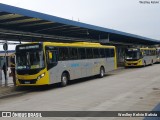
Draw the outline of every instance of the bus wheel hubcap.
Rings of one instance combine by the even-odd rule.
[[[104,75],[104,71],[105,70],[101,69],[101,74],[100,72],[102,78]]]
[[[65,76],[62,77],[62,81],[65,85],[67,82],[67,77]]]

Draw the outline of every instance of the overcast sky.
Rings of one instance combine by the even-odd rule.
[[[79,18],[80,22],[86,23],[103,27],[117,30],[138,35],[155,39],[160,40],[160,4],[160,0],[157,0],[159,3],[155,4],[140,3],[140,1],[144,1],[142,0],[0,0],[0,3],[8,4],[10,5],[19,7],[31,10],[48,14],[68,19],[78,21]],[[2,45],[1,47],[0,45],[0,51],[1,49]]]

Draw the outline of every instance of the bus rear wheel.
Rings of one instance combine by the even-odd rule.
[[[151,62],[151,65],[153,65],[153,59]]]
[[[104,77],[105,71],[103,66],[102,68],[101,66],[100,71],[99,77],[102,78]]]
[[[144,66],[143,64],[144,68],[146,65],[146,61],[144,61]]]
[[[61,86],[63,87],[67,86],[68,81],[68,77],[67,73],[63,73],[61,77]]]

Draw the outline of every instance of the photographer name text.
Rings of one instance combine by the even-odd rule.
[[[149,1],[145,0],[147,1],[139,1],[140,4],[160,4],[160,1]]]

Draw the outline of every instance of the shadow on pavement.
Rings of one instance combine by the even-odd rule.
[[[56,84],[49,85],[35,86],[19,86],[15,87],[15,91],[22,91],[27,92],[25,91],[32,92],[39,92],[44,91],[51,90],[59,88],[64,88],[62,87],[61,87],[60,83],[56,83]],[[67,86],[70,86],[85,82],[93,80],[95,80],[99,79],[100,81],[100,78],[96,76],[91,76],[93,77],[88,77],[74,80],[70,81],[69,82]],[[111,76],[115,74],[108,74],[103,77],[106,77]]]

